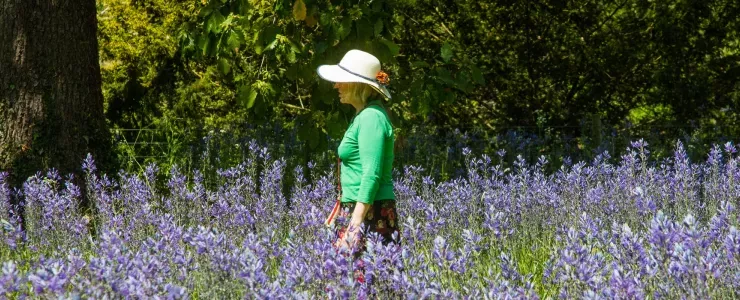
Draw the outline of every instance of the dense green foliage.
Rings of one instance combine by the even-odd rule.
[[[255,125],[276,124],[287,135],[269,135],[276,141],[295,135],[306,155],[332,149],[331,139],[341,135],[353,110],[340,105],[330,83],[320,81],[314,70],[321,64],[335,64],[348,49],[359,48],[379,56],[391,78],[392,100],[387,103],[399,135],[398,151],[408,151],[411,136],[447,135],[455,128],[474,133],[485,142],[506,131],[534,133],[543,141],[535,152],[586,153],[586,158],[601,150],[623,150],[630,138],[652,136],[657,155],[680,138],[701,154],[711,143],[740,137],[740,32],[740,2],[729,0],[691,1],[656,1],[628,0],[612,2],[574,1],[399,1],[227,0],[179,1],[145,0],[117,1],[100,0],[99,7],[101,57],[108,118],[116,129],[153,129],[149,131],[119,131],[118,138],[127,138],[120,151],[140,160],[165,158],[167,163],[191,164],[195,159],[192,154],[204,150],[202,138],[208,131],[224,132],[237,142],[244,137],[255,137]],[[493,148],[482,144],[483,152]]]

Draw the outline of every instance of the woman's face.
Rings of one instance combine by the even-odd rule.
[[[349,91],[350,83],[341,83],[339,82],[334,85],[334,88],[338,90],[339,95],[341,103],[352,104],[352,101],[351,96]]]

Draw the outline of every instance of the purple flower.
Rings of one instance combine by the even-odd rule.
[[[0,274],[0,295],[7,296],[19,290],[23,283],[25,278],[19,273],[18,267],[15,261],[7,261],[2,263],[2,274]]]

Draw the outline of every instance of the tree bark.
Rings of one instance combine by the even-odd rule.
[[[100,161],[106,161],[109,156],[110,140],[103,112],[103,101],[98,53],[96,8],[95,0],[0,0],[0,171],[8,171],[11,176],[11,183],[18,184],[37,172],[53,167],[63,175],[81,172],[82,161],[88,152]]]

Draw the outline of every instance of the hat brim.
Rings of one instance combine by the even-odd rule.
[[[386,98],[391,99],[391,96],[389,92],[386,87],[379,84],[377,82],[371,81],[348,72],[336,65],[322,65],[318,67],[317,72],[320,77],[325,80],[333,82],[351,82],[364,83],[369,85],[377,91]]]

